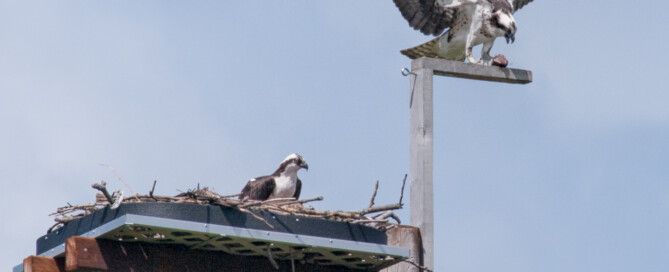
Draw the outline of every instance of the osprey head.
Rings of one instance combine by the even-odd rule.
[[[277,173],[284,172],[290,172],[295,171],[295,172],[302,168],[309,170],[308,169],[308,165],[302,156],[294,153],[286,157],[281,163],[279,167],[279,169],[277,169]]]
[[[492,19],[495,27],[502,31],[503,31],[504,35],[506,39],[507,43],[513,43],[515,40],[515,34],[517,30],[515,20],[511,12],[504,10],[497,10],[494,14]]]

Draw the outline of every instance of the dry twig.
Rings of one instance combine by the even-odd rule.
[[[374,206],[374,201],[377,194],[377,192],[379,185],[379,181],[377,180],[375,184],[375,186],[373,194],[369,204],[367,208],[370,208]]]
[[[320,211],[313,208],[303,206],[305,203],[324,200],[322,196],[308,199],[298,200],[293,198],[273,199],[264,201],[242,200],[237,199],[238,194],[225,196],[221,196],[206,187],[202,188],[192,189],[172,197],[154,195],[156,182],[155,180],[151,190],[147,195],[139,195],[135,194],[133,198],[123,199],[123,203],[161,202],[182,203],[189,203],[205,205],[215,205],[232,208],[246,213],[272,228],[275,228],[262,217],[256,214],[251,210],[264,210],[279,213],[307,217],[320,218],[367,225],[384,230],[394,226],[386,220],[389,216],[399,222],[399,218],[391,210],[402,209],[403,188],[399,203],[378,206],[374,206],[374,202],[378,189],[378,181],[376,182],[374,191],[369,206],[365,209],[354,211]],[[69,202],[67,206],[58,208],[56,212],[51,214],[57,223],[49,230],[51,231],[63,225],[108,206],[115,201],[106,189],[104,181],[99,184],[94,184],[92,187],[102,192],[96,195],[95,203],[73,206]],[[371,217],[365,215],[377,212],[385,212]]]
[[[94,183],[92,186],[92,188],[96,189],[102,192],[102,193],[105,197],[109,203],[113,203],[113,199],[106,188],[106,182],[104,181],[99,182],[101,183]]]
[[[100,165],[107,168],[111,170],[123,184],[127,187],[128,191],[130,191],[131,194],[136,195],[136,194],[131,188],[125,181],[121,176],[118,171],[109,165],[108,165],[101,163],[100,164]],[[139,200],[138,198],[137,200]]]
[[[401,224],[401,220],[400,219],[395,213],[390,210],[383,213],[377,215],[372,218],[377,219],[382,219],[393,218],[399,224]]]
[[[391,204],[374,207],[372,207],[357,211],[356,211],[352,213],[357,213],[362,215],[383,211],[401,209],[404,205],[400,203],[395,203],[397,204]]]
[[[149,196],[153,199],[157,201],[157,199],[153,196],[155,188],[157,181],[158,180],[154,180],[152,188],[149,193]]]
[[[258,206],[275,203],[282,202],[290,201],[294,201],[297,199],[290,197],[292,198],[278,198],[261,201],[251,200],[245,201],[249,203],[247,203],[239,206],[241,208],[245,208],[254,206]]]
[[[320,196],[319,197],[308,199],[292,201],[284,202],[286,203],[281,203],[277,204],[277,206],[281,206],[295,204],[302,204],[315,201],[322,201],[324,197]]]
[[[401,191],[401,194],[399,202],[401,205],[402,203],[404,191],[405,186],[408,174],[405,174],[405,176],[403,180]]]

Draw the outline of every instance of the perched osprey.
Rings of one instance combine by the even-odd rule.
[[[400,51],[405,55],[412,59],[423,57],[441,58],[451,60],[463,61],[466,59],[471,63],[481,64],[486,63],[490,64],[492,58],[490,51],[496,38],[504,35],[508,43],[515,41],[516,25],[513,13],[534,0],[393,0],[403,16],[413,28],[427,35],[441,36],[421,45]],[[472,55],[472,48],[482,43],[482,59],[477,60]]]
[[[299,199],[302,184],[297,175],[298,170],[303,168],[308,170],[308,166],[305,160],[299,154],[291,154],[282,161],[277,169],[272,175],[259,177],[250,180],[242,190],[239,199],[264,200],[275,198],[288,198],[293,197]]]

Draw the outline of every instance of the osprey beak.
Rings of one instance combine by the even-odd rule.
[[[508,45],[509,42],[512,43],[516,40],[515,39],[516,28],[515,24],[512,24],[512,25],[507,31],[505,35],[505,37]]]
[[[308,164],[306,163],[304,163],[299,166],[307,170],[308,172]]]

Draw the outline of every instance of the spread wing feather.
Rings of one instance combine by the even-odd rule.
[[[274,189],[276,185],[274,182],[267,182],[273,178],[272,176],[263,176],[250,180],[242,190],[241,195],[240,193],[239,199],[247,198],[251,200],[265,200],[269,198]]]
[[[457,12],[457,8],[446,8],[442,5],[447,5],[453,2],[455,0],[393,0],[395,4],[399,9],[403,17],[408,21],[410,26],[419,31],[427,35],[432,35],[437,36],[444,32],[445,29],[450,27],[453,22],[453,18]],[[513,12],[517,11],[534,0],[507,0],[513,7]],[[490,2],[494,2],[497,0],[493,0]]]
[[[408,21],[410,26],[417,30],[418,30],[427,35],[431,35],[438,36],[447,28],[451,26],[454,14],[457,10],[449,8],[444,8],[440,5],[435,5],[435,0],[393,0],[395,4],[399,9],[403,17]]]
[[[514,12],[520,9],[529,3],[533,1],[534,0],[508,0],[513,2],[512,3],[514,8]]]

